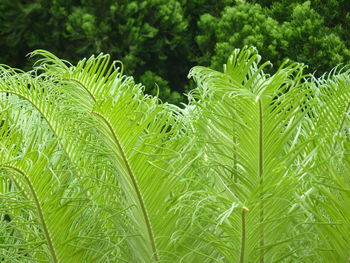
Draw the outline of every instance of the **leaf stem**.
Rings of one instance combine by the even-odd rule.
[[[265,243],[264,238],[264,203],[263,198],[264,200],[264,172],[263,165],[264,167],[263,138],[264,134],[263,123],[263,112],[262,105],[260,97],[258,97],[257,100],[259,111],[259,157],[258,168],[259,182],[261,191],[260,196],[260,216],[259,220],[260,226],[260,245],[261,249],[263,247]],[[264,252],[262,252],[260,263],[264,263]]]
[[[108,120],[101,114],[96,112],[91,112],[94,114],[104,121],[111,133],[120,153],[125,164],[130,178],[138,199],[143,216],[146,224],[147,230],[151,245],[153,256],[155,261],[159,261],[159,256],[157,250],[153,232],[148,214],[139,188],[135,177],[130,166],[123,149],[112,127]]]
[[[85,84],[80,81],[74,78],[62,78],[62,80],[67,81],[71,81],[75,82],[81,86],[88,94],[93,101],[96,102],[96,99],[92,92],[86,87],[88,86],[83,85]]]
[[[246,212],[250,211],[249,210],[248,208],[244,207],[242,209],[241,219],[242,223],[241,242],[240,261],[240,263],[244,263],[245,256],[246,238]]]
[[[34,199],[34,200],[37,210],[38,215],[41,223],[43,227],[43,231],[47,242],[48,247],[52,257],[52,262],[54,263],[58,263],[58,259],[53,244],[47,225],[45,221],[45,220],[40,202],[38,198],[35,190],[30,180],[27,176],[25,172],[18,168],[14,166],[8,165],[4,165],[3,168],[5,168],[13,170],[19,174],[24,178],[28,185],[30,189],[30,191]]]

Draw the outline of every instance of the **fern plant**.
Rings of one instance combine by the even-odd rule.
[[[1,260],[7,262],[274,262],[348,262],[350,258],[348,246],[350,213],[348,206],[349,194],[348,119],[350,101],[349,76],[347,71],[335,71],[319,79],[303,74],[304,65],[284,63],[272,77],[263,71],[269,62],[259,65],[260,57],[254,48],[245,47],[232,53],[222,73],[203,67],[194,67],[189,74],[197,83],[197,88],[188,94],[189,103],[182,108],[162,102],[156,97],[145,95],[141,84],[134,83],[133,78],[123,75],[122,69],[105,54],[84,59],[74,66],[46,51],[38,50],[31,54],[39,58],[32,71],[26,72],[2,66],[0,70],[0,150],[0,248]]]

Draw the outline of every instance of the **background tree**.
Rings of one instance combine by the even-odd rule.
[[[350,20],[350,3],[345,0],[333,1],[275,0],[251,0],[247,1],[229,0],[163,0],[141,1],[109,0],[94,2],[83,0],[36,0],[32,1],[16,0],[3,0],[0,4],[0,62],[21,68],[30,68],[25,55],[35,49],[41,48],[48,50],[72,62],[76,62],[81,58],[102,52],[111,54],[112,58],[121,60],[124,64],[125,73],[134,76],[136,82],[142,81],[146,88],[146,92],[159,95],[163,100],[178,104],[183,100],[182,92],[195,86],[187,83],[186,74],[195,65],[199,64],[217,69],[225,62],[226,55],[235,48],[239,48],[246,44],[258,47],[262,56],[274,65],[272,72],[282,63],[283,57],[310,65],[309,71],[320,75],[329,70],[339,63],[348,63],[350,56],[350,39],[348,27]]]
[[[259,48],[263,57],[270,60],[277,67],[283,62],[283,58],[287,57],[289,59],[311,65],[309,71],[316,71],[319,75],[332,68],[332,65],[349,62],[350,54],[347,42],[343,39],[344,33],[340,24],[337,28],[328,27],[329,23],[324,19],[331,19],[328,17],[324,17],[313,8],[309,1],[301,3],[290,3],[284,2],[277,2],[267,7],[263,7],[259,4],[245,3],[243,2],[231,7],[226,7],[218,18],[207,13],[202,15],[198,23],[199,33],[195,39],[203,55],[198,58],[198,62],[208,63],[214,68],[218,69],[225,61],[224,54],[228,52],[234,47],[246,45],[253,45]]]
[[[188,21],[184,18],[182,6],[179,1],[172,0],[168,1],[163,0],[147,1],[101,1],[97,2],[85,1],[63,0],[50,1],[46,0],[39,0],[29,3],[23,1],[4,1],[0,6],[1,27],[0,32],[2,49],[0,54],[2,63],[6,63],[20,68],[25,67],[25,55],[34,49],[41,48],[47,49],[65,58],[75,62],[80,58],[95,53],[103,52],[111,54],[113,58],[122,60],[127,73],[134,76],[138,81],[141,79],[150,85],[150,90],[155,86],[154,81],[161,81],[157,85],[167,83],[164,79],[171,81],[173,90],[180,90],[186,81],[186,75],[190,67],[184,65],[188,62],[182,58],[186,57],[186,45],[184,38],[187,29]],[[179,102],[181,95],[170,91],[169,86],[160,88],[161,97],[171,102]],[[153,72],[150,76],[145,70]]]

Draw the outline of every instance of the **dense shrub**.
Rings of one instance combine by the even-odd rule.
[[[246,1],[225,0],[215,1],[191,0],[114,1],[57,0],[53,1],[45,0],[26,1],[22,0],[3,0],[0,4],[0,62],[21,68],[31,68],[24,56],[29,52],[38,48],[49,50],[63,58],[76,63],[80,58],[103,52],[123,61],[126,73],[134,76],[137,82],[142,80],[146,85],[146,92],[156,94],[155,83],[159,86],[159,96],[164,100],[177,104],[185,98],[181,94],[193,87],[192,83],[188,84],[185,76],[192,66],[199,64],[219,69],[226,59],[226,54],[236,47],[248,44],[257,46],[264,57],[276,66],[269,72],[275,72],[285,57],[311,66],[307,71],[321,75],[339,63],[348,63],[350,55],[349,50],[350,46],[348,29],[350,5],[347,0],[320,1],[288,0],[282,1],[266,0]]]

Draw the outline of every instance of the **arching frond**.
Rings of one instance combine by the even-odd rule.
[[[13,95],[9,95],[1,104],[2,110],[0,116],[2,123],[0,130],[1,150],[0,160],[1,190],[1,205],[0,209],[1,219],[1,258],[6,262],[75,262],[80,261],[87,262],[91,261],[102,262],[111,258],[105,252],[115,248],[107,237],[107,232],[103,227],[103,220],[98,217],[99,211],[87,194],[86,190],[79,179],[80,173],[70,162],[66,155],[59,146],[53,134],[41,118],[41,114],[26,107],[26,102],[21,101]],[[3,100],[7,95],[2,95]]]
[[[295,158],[300,150],[292,143],[298,139],[301,123],[307,112],[306,106],[311,97],[311,91],[306,84],[301,83],[303,66],[297,64],[281,67],[272,77],[263,72],[265,65],[258,67],[259,57],[253,48],[240,51],[235,51],[228,61],[226,72],[221,73],[202,67],[195,67],[189,74],[198,83],[198,87],[193,93],[193,104],[198,105],[200,117],[196,124],[198,136],[205,138],[203,144],[212,174],[215,178],[214,186],[220,194],[215,211],[216,217],[210,219],[218,222],[216,228],[208,229],[209,240],[216,238],[214,245],[228,262],[280,262],[293,254],[293,242],[297,236],[296,231],[291,231],[297,213],[295,192],[298,185],[298,175],[294,166]]]
[[[109,56],[102,54],[82,60],[75,66],[44,50],[37,50],[31,54],[40,57],[31,72],[25,72],[0,65],[0,261],[9,262],[238,262],[349,262],[349,174],[348,142],[350,98],[349,71],[335,71],[320,79],[303,75],[304,65],[286,62],[272,75],[266,74],[265,69],[270,63],[259,64],[261,59],[255,48],[246,47],[231,54],[223,73],[204,67],[195,67],[189,72],[199,86],[188,94],[190,104],[181,109],[143,93],[143,86],[134,82],[133,78],[124,75],[117,62],[111,62]]]
[[[348,146],[349,142],[348,133],[349,129],[350,89],[349,87],[350,79],[347,71],[338,74],[334,73],[330,76],[319,79],[313,82],[316,87],[315,92],[313,96],[316,103],[312,107],[310,115],[306,119],[306,123],[302,140],[309,140],[310,142],[305,150],[306,154],[313,152],[313,156],[309,172],[305,177],[309,190],[307,208],[310,213],[309,215],[315,223],[313,227],[315,233],[313,246],[316,247],[320,262],[346,262],[350,259],[349,246],[349,236],[350,230],[349,225],[350,219],[349,206],[350,196],[349,192],[350,186],[350,182],[348,177],[349,171]]]
[[[130,234],[135,236],[125,239],[133,252],[129,261],[145,262],[158,261],[171,262],[180,255],[175,248],[181,245],[179,233],[187,227],[185,225],[180,232],[176,230],[180,215],[176,210],[170,208],[170,203],[174,201],[174,197],[183,191],[186,185],[181,178],[190,168],[196,156],[191,153],[192,144],[191,137],[184,131],[182,123],[178,120],[179,110],[172,106],[159,103],[158,99],[143,95],[142,86],[135,84],[132,78],[123,76],[115,67],[113,63],[109,66],[109,56],[101,55],[79,62],[76,67],[67,67],[47,53],[41,51],[34,53],[46,56],[39,68],[46,70],[46,74],[66,83],[66,90],[80,93],[84,96],[89,96],[91,100],[79,100],[80,105],[94,120],[102,141],[110,153],[109,157],[113,167],[113,172],[111,181],[117,179],[125,195],[123,201],[127,211],[132,229]]]

